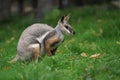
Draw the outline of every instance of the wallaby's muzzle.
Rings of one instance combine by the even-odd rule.
[[[71,28],[73,27],[69,27],[66,29],[68,29],[71,35],[75,35],[75,31]]]

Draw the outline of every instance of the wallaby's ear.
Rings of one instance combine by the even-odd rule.
[[[66,15],[68,16],[62,16],[59,21],[59,22],[64,23],[64,22],[69,20],[70,16],[70,14]]]
[[[65,16],[62,16],[59,21],[59,22],[63,23],[64,21]]]
[[[70,17],[70,14],[69,14],[63,19],[66,21],[68,21]]]

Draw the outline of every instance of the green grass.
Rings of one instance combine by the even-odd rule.
[[[67,37],[66,38],[65,42],[60,46],[55,56],[51,57],[47,56],[40,62],[36,64],[31,63],[25,62],[26,63],[18,62],[12,64],[6,63],[10,60],[16,55],[16,48],[19,37],[22,31],[28,26],[36,22],[34,21],[33,21],[32,17],[28,16],[23,18],[18,18],[14,19],[9,22],[5,22],[0,24],[0,80],[119,80],[120,78],[120,14],[120,10],[111,10],[108,8],[101,8],[94,6],[84,6],[86,7],[78,8],[71,8],[63,11],[63,13],[68,14],[66,13],[71,13],[71,17],[70,21],[69,21],[75,30],[76,31],[76,35],[75,36]],[[44,21],[43,19],[42,23],[46,23],[52,26],[55,26],[59,18],[59,11],[56,10],[54,13],[47,15],[52,15],[53,16],[52,17],[47,17]],[[100,53],[100,58],[91,59],[90,56],[96,53]],[[83,52],[87,54],[87,57],[82,57],[81,54]],[[53,17],[55,14],[56,16]]]

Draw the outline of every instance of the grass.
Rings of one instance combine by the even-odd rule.
[[[66,40],[65,41],[59,48],[55,56],[52,57],[46,56],[42,61],[37,64],[30,63],[26,62],[25,63],[19,62],[17,62],[12,64],[6,63],[10,60],[16,55],[16,48],[19,37],[22,31],[28,26],[36,22],[34,21],[33,21],[32,17],[28,16],[23,18],[18,18],[14,19],[9,22],[5,22],[0,24],[0,80],[119,80],[120,78],[120,53],[119,55],[120,49],[120,14],[119,16],[120,11],[115,9],[116,10],[112,10],[108,8],[103,8],[95,6],[84,6],[86,7],[78,8],[71,8],[63,11],[63,13],[68,14],[66,13],[71,13],[71,17],[70,21],[69,21],[75,30],[77,35],[69,37],[66,36]],[[55,26],[59,18],[59,11],[56,10],[58,14],[53,13],[57,16],[55,17],[47,17],[44,21],[43,19],[42,23],[46,23],[52,26]],[[97,53],[101,54],[99,58],[90,58],[91,54],[92,55]],[[86,53],[88,57],[83,57],[82,58],[81,53]],[[54,14],[52,13],[47,16],[52,15]]]

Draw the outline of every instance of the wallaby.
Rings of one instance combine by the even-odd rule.
[[[68,25],[69,15],[66,16],[62,16],[60,20],[58,22],[57,26],[54,28],[53,28],[50,26],[46,24],[41,24],[37,23],[30,26],[24,30],[19,40],[17,48],[17,53],[16,57],[12,60],[11,59],[10,63],[15,62],[18,60],[22,60],[23,61],[29,59],[31,59],[37,62],[38,60],[38,58],[40,58],[44,57],[46,53],[50,56],[54,55],[58,47],[64,40],[64,36],[65,34],[69,34],[74,35],[75,33],[73,29],[70,25],[69,23]]]

